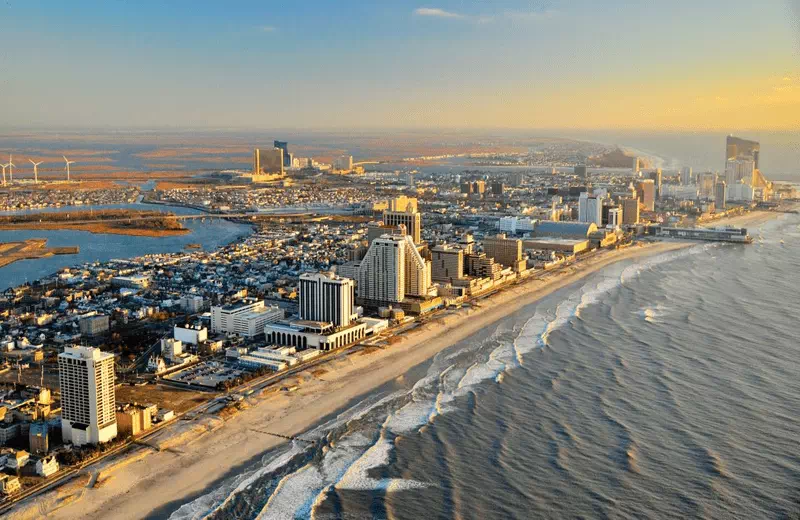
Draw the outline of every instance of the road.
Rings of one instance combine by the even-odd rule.
[[[242,394],[249,391],[259,391],[302,372],[339,357],[345,357],[356,350],[368,346],[372,347],[376,346],[360,341],[354,344],[332,351],[323,353],[315,359],[297,365],[284,371],[259,377],[231,389],[225,395],[218,395],[183,412],[174,419],[156,426],[134,439],[128,441],[91,460],[86,461],[75,467],[63,469],[61,474],[12,498],[10,502],[0,505],[0,516],[21,501],[37,496],[71,480],[87,468],[120,454],[136,446],[147,445],[144,441],[185,419],[192,420],[216,406],[229,402],[231,394]],[[595,250],[582,256],[573,262],[567,262],[556,268],[538,273],[500,286],[478,296],[468,299],[463,303],[476,305],[483,300],[509,287],[544,278],[574,266],[574,264],[601,254],[604,250]],[[413,328],[409,322],[385,329],[378,337],[385,337],[404,333]],[[449,309],[443,308],[417,319],[413,324],[417,326],[451,312]],[[374,342],[376,337],[372,337],[370,343]]]

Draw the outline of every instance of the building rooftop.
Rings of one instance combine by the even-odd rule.
[[[597,230],[597,226],[593,223],[575,222],[539,221],[535,227],[534,232],[535,237],[547,236],[574,237],[588,237],[589,234]]]

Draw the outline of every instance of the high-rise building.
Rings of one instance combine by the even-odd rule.
[[[634,225],[639,223],[639,200],[635,197],[621,199],[622,215],[622,224],[627,225]]]
[[[469,195],[480,195],[482,196],[485,192],[486,184],[484,180],[477,180],[473,181],[467,181],[461,183],[461,193]]]
[[[574,167],[574,174],[580,181],[584,182],[588,180],[588,170],[586,165],[578,165]]]
[[[384,226],[396,227],[401,225],[405,226],[406,231],[416,245],[421,242],[421,215],[417,210],[417,199],[403,196],[389,201],[389,208],[383,212],[383,220]]]
[[[726,162],[725,177],[725,181],[728,186],[742,182],[752,186],[754,185],[755,173],[755,162],[751,159],[730,159]]]
[[[486,237],[483,242],[484,251],[489,258],[494,258],[496,262],[505,267],[512,267],[516,273],[524,270],[526,261],[522,259],[522,241],[518,239],[507,238],[506,234],[502,233],[492,237]]]
[[[663,174],[661,169],[657,168],[649,173],[649,178],[654,181],[655,189],[655,197],[660,199],[662,195],[662,186]]]
[[[349,171],[353,170],[353,157],[350,155],[342,155],[334,160],[333,166],[335,170],[344,171]]]
[[[493,280],[497,280],[501,278],[501,273],[503,269],[502,265],[493,258],[484,253],[477,254],[471,253],[465,255],[465,262],[467,266],[465,270],[468,275],[480,278],[489,278]]]
[[[714,191],[715,185],[717,181],[717,177],[716,173],[712,172],[705,172],[700,175],[699,192],[701,198],[710,199],[714,197]]]
[[[464,253],[463,249],[446,245],[438,245],[431,250],[432,260],[431,259],[432,273],[432,280],[438,282],[450,282],[464,278]]]
[[[715,186],[715,195],[714,200],[716,209],[718,210],[726,208],[727,194],[727,186],[725,181],[718,181]]]
[[[607,226],[614,228],[619,227],[622,223],[622,209],[617,207],[613,207],[608,209],[608,221]]]
[[[284,168],[292,168],[293,156],[290,152],[289,154],[288,146],[288,142],[286,142],[275,140],[274,143],[274,148],[282,150],[282,163]]]
[[[692,169],[691,167],[683,167],[681,170],[681,184],[684,186],[695,184]]]
[[[654,211],[655,205],[655,199],[656,189],[654,180],[650,179],[645,179],[637,183],[636,190],[638,199],[644,207],[646,211]]]
[[[744,158],[748,158],[753,160],[755,169],[759,169],[760,142],[747,140],[732,136],[728,136],[726,140],[726,161]]]
[[[355,284],[353,280],[337,276],[331,273],[305,273],[300,276],[299,283],[299,297],[300,319],[321,322],[331,323],[337,328],[348,326],[358,316],[353,312],[355,300]]]
[[[492,182],[491,185],[491,189],[492,195],[497,196],[502,196],[504,191],[504,186],[502,182]]]
[[[508,176],[508,181],[511,186],[518,187],[522,185],[524,180],[524,176],[522,172],[511,172]]]
[[[117,435],[117,426],[115,412],[115,388],[114,355],[91,347],[74,346],[65,348],[64,352],[58,355],[59,377],[62,410],[61,415],[62,437],[65,442],[69,442],[76,446],[108,442]]]
[[[368,251],[357,269],[358,294],[361,299],[383,302],[402,302],[405,297],[405,281],[404,276],[405,254],[404,239],[398,236],[384,235],[372,241]]]
[[[754,199],[754,189],[750,185],[740,182],[732,185],[728,185],[726,199],[730,201],[752,202]]]
[[[641,168],[640,158],[638,157],[633,157],[632,160],[632,170],[635,175],[639,173]]]
[[[578,220],[581,222],[594,222],[598,227],[602,225],[602,199],[594,196],[590,196],[587,192],[580,193],[579,202]]]
[[[385,235],[373,241],[357,270],[359,298],[380,302],[393,303],[402,302],[407,296],[426,297],[431,284],[431,265],[420,254],[410,236]]]
[[[274,148],[270,150],[262,150],[257,148],[254,149],[253,168],[253,175],[284,175],[284,157],[282,148]]]

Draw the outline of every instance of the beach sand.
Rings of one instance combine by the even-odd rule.
[[[140,518],[173,510],[205,490],[212,484],[287,441],[261,432],[271,432],[289,436],[298,435],[308,430],[322,418],[345,407],[354,400],[393,380],[447,348],[514,312],[613,263],[624,260],[633,260],[691,246],[688,242],[657,242],[604,253],[545,280],[532,280],[506,289],[480,302],[480,308],[465,308],[429,322],[401,336],[390,347],[370,349],[369,354],[358,354],[336,359],[299,376],[303,380],[295,392],[271,392],[253,402],[251,406],[225,421],[206,417],[199,419],[194,431],[171,439],[168,450],[155,452],[124,465],[123,472],[93,468],[103,473],[103,485],[73,492],[68,496],[57,490],[20,505],[9,513],[9,518],[67,518],[112,516],[116,518]],[[188,431],[196,424],[190,423],[182,427]]]

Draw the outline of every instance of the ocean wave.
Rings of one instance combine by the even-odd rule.
[[[352,464],[340,480],[335,485],[335,489],[360,490],[382,490],[390,492],[428,487],[429,484],[413,480],[386,478],[376,479],[369,476],[369,471],[374,468],[385,466],[390,462],[391,453],[394,448],[394,442],[382,434],[380,439],[367,450],[363,454],[357,461]]]
[[[552,333],[565,326],[583,310],[602,300],[602,296],[637,276],[645,270],[692,253],[701,246],[662,255],[625,267],[614,267],[604,270],[602,278],[592,277],[558,304],[554,310],[538,309],[517,331],[503,322],[484,340],[457,350],[435,356],[428,373],[409,390],[400,390],[387,396],[362,402],[303,436],[308,439],[322,439],[322,447],[306,448],[296,443],[287,451],[264,461],[264,466],[181,508],[172,517],[180,519],[201,517],[201,512],[220,511],[238,495],[247,493],[249,488],[260,479],[266,479],[306,450],[320,450],[308,462],[275,478],[279,480],[260,512],[261,518],[280,518],[311,517],[332,489],[394,491],[417,488],[430,485],[412,480],[377,478],[368,476],[371,470],[387,465],[390,461],[396,438],[418,432],[440,415],[452,411],[453,401],[489,381],[499,383],[506,371],[521,365],[526,354],[546,346]],[[614,421],[623,430],[628,429],[624,424]]]

